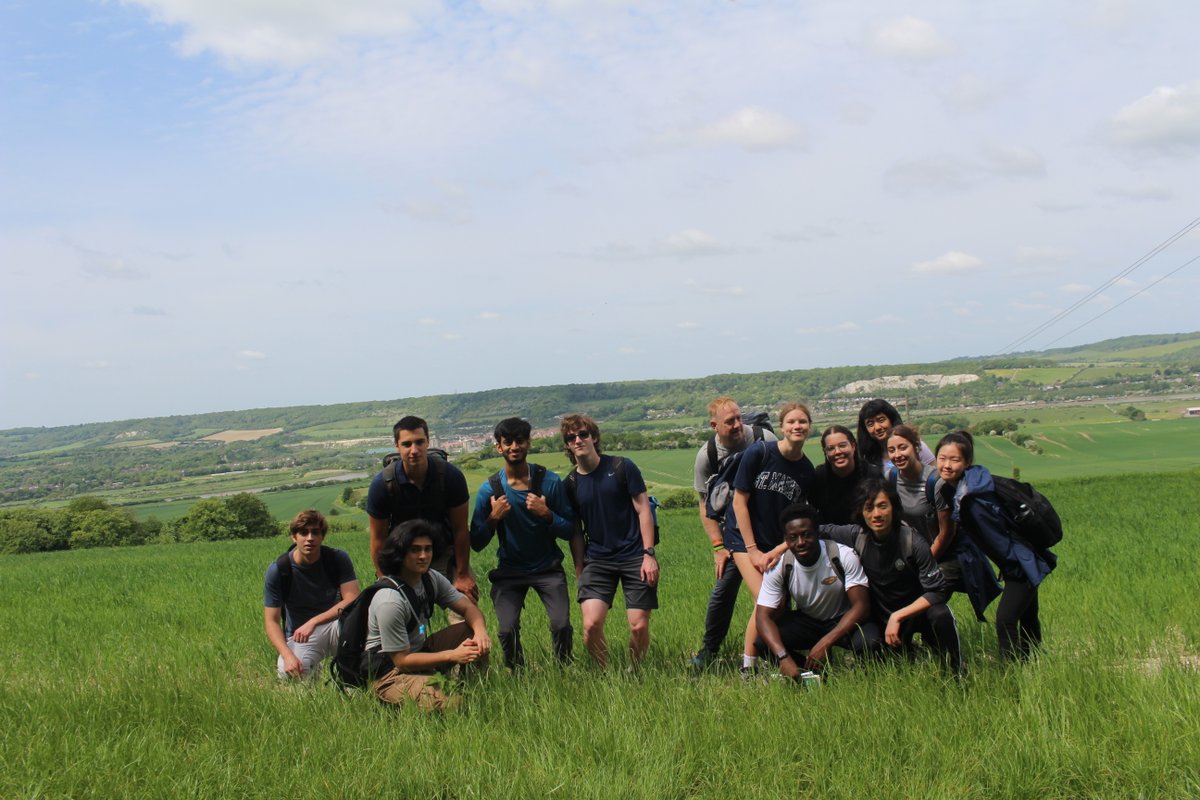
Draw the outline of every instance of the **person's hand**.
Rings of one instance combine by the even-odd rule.
[[[479,651],[480,655],[485,655],[490,652],[491,642],[489,635],[484,631],[482,632],[476,632],[473,637],[473,639]]]
[[[294,653],[289,652],[283,656],[284,672],[289,676],[295,678],[303,677],[304,671],[302,662],[296,657]]]
[[[651,586],[656,586],[659,578],[659,567],[655,557],[647,554],[643,556],[643,561],[640,572],[641,579]]]
[[[764,572],[768,571],[776,565],[782,556],[783,550],[779,548],[776,548],[764,554],[766,558]]]
[[[885,629],[885,641],[889,646],[898,647],[903,643],[900,636],[900,629],[901,625],[895,614],[890,616]]]
[[[542,519],[550,521],[553,517],[553,513],[547,504],[544,496],[536,495],[531,492],[526,496],[526,507],[529,512]]]
[[[294,630],[292,636],[293,640],[299,643],[304,643],[308,642],[317,624],[313,620],[309,620]]]
[[[718,581],[721,578],[726,567],[732,557],[731,553],[726,548],[722,548],[714,551],[714,556],[715,576]]]
[[[450,653],[450,659],[453,663],[460,664],[471,663],[479,659],[482,654],[478,645],[474,639],[467,639]]]
[[[506,496],[491,498],[491,509],[489,513],[489,520],[498,522],[504,519],[511,511],[511,505]]]
[[[478,586],[473,576],[469,573],[457,575],[453,583],[456,589],[471,599],[472,603],[478,604]]]
[[[804,665],[806,669],[816,672],[821,671],[824,667],[828,656],[829,644],[822,641],[820,641],[810,649]]]
[[[765,573],[768,569],[769,555],[762,552],[756,548],[752,549],[748,548],[747,552],[750,558],[751,563],[758,572]]]
[[[793,679],[798,679],[801,672],[799,666],[794,658],[789,657],[780,661],[779,664],[780,673],[786,677]]]

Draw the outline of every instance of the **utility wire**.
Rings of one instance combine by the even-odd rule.
[[[1196,228],[1200,226],[1200,217],[1197,217],[1167,239],[1100,286],[1031,331],[1002,348],[997,355],[1011,352],[1021,345],[1043,332],[1064,318],[1143,265],[1153,257]]]
[[[1048,347],[1069,336],[1082,328],[1123,305],[1159,283],[1200,259],[1200,254],[1189,260],[1170,272],[1162,276],[1128,297],[1050,342],[1045,346]]]

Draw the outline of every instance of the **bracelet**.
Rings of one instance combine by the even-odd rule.
[[[755,544],[750,544],[746,545],[746,551],[753,550],[757,550],[759,549],[757,545]]]
[[[726,548],[723,543],[717,543],[712,545],[712,551],[716,552]]]

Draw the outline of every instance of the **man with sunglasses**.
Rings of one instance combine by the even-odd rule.
[[[638,665],[650,645],[650,613],[658,607],[657,590],[659,568],[654,547],[654,522],[646,486],[636,465],[628,459],[601,454],[600,432],[594,420],[582,413],[563,417],[561,431],[567,455],[575,466],[564,482],[582,533],[586,538],[585,555],[582,567],[577,563],[578,593],[584,628],[584,644],[590,656],[602,667],[608,663],[608,648],[604,633],[605,620],[612,605],[618,582],[622,585],[630,633],[629,648],[632,664]]]
[[[471,546],[477,552],[487,547],[494,535],[498,540],[498,567],[488,574],[506,665],[513,670],[525,665],[520,633],[520,619],[528,589],[534,589],[547,611],[554,655],[563,665],[571,660],[573,641],[568,590],[559,538],[572,543],[572,557],[578,564],[582,558],[582,542],[575,537],[574,519],[560,478],[553,472],[528,460],[531,430],[530,422],[513,416],[498,423],[494,430],[495,448],[504,459],[504,466],[480,485],[477,493],[471,525]]]
[[[345,551],[324,546],[328,525],[320,511],[308,510],[299,513],[289,525],[293,546],[268,567],[264,580],[264,625],[267,638],[278,653],[277,671],[280,678],[315,678],[319,673],[321,662],[336,653],[338,638],[338,613],[359,595],[359,586],[350,557]]]

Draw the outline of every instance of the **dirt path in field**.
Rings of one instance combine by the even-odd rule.
[[[1085,432],[1078,432],[1079,435],[1086,440],[1094,444],[1094,439],[1089,433]]]
[[[219,432],[203,437],[201,441],[219,441],[225,443],[245,441],[253,441],[264,437],[282,432],[284,428],[272,428],[270,429],[238,430],[234,429]]]

